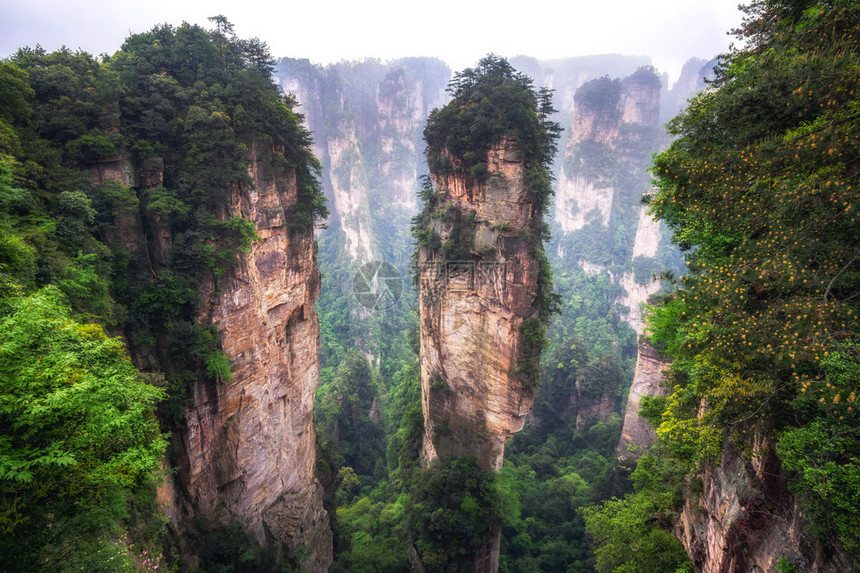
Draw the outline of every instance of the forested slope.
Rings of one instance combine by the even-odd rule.
[[[746,10],[747,18],[739,34],[746,47],[728,54],[718,68],[716,81],[669,125],[676,142],[656,159],[653,170],[658,190],[650,198],[651,212],[672,227],[674,239],[686,252],[688,272],[676,282],[675,290],[650,310],[649,327],[653,341],[673,359],[669,396],[644,402],[643,412],[655,425],[662,449],[657,457],[645,456],[635,474],[637,494],[586,513],[588,528],[598,542],[597,563],[601,572],[649,566],[658,555],[647,546],[655,514],[672,523],[698,568],[732,571],[761,569],[845,571],[856,565],[860,526],[860,440],[855,401],[860,378],[857,342],[860,280],[860,228],[858,178],[860,113],[857,2],[753,2]],[[731,502],[738,511],[718,510]]]
[[[119,52],[100,61],[84,53],[23,48],[0,66],[0,162],[2,169],[0,268],[2,351],[0,478],[2,482],[3,568],[10,570],[124,570],[154,567],[168,548],[164,516],[155,494],[167,430],[173,430],[170,463],[181,463],[186,409],[195,399],[195,387],[215,390],[231,380],[231,359],[221,349],[222,336],[211,319],[218,293],[229,286],[259,237],[255,223],[234,206],[238,197],[253,197],[263,172],[283,181],[285,211],[267,213],[270,220],[280,220],[296,249],[326,210],[318,181],[318,164],[308,149],[310,139],[289,99],[282,97],[269,78],[273,66],[263,42],[236,38],[228,21],[217,16],[214,31],[185,24],[177,28],[165,25],[127,39]],[[201,562],[255,568],[280,558],[252,550],[226,555],[193,538],[183,551],[201,556]],[[177,507],[168,499],[175,520]]]

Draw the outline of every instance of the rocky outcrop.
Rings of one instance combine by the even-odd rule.
[[[644,327],[641,305],[661,287],[659,282],[636,276],[631,267],[635,266],[641,270],[650,266],[660,271],[658,257],[661,253],[662,228],[647,212],[647,207],[638,205],[641,198],[650,188],[646,172],[651,153],[658,150],[661,142],[659,131],[662,82],[652,69],[644,68],[623,79],[600,78],[586,83],[576,92],[574,110],[557,185],[555,219],[561,230],[557,252],[563,259],[565,236],[573,234],[576,242],[594,245],[587,253],[566,253],[589,274],[608,273],[612,283],[624,287],[624,294],[614,301],[624,307],[622,318],[640,335]],[[622,246],[617,240],[619,233],[629,237]],[[604,270],[606,261],[612,261],[613,271]]]
[[[249,192],[232,192],[229,213],[254,222],[261,240],[254,243],[250,252],[242,256],[237,269],[217,285],[208,284],[210,308],[199,320],[212,322],[220,333],[222,350],[231,362],[232,381],[196,382],[193,389],[193,402],[186,413],[182,439],[185,450],[179,476],[198,516],[218,522],[238,521],[263,546],[279,541],[294,555],[304,555],[302,565],[312,571],[327,571],[332,559],[332,537],[328,517],[322,506],[322,487],[315,477],[316,441],[312,414],[313,400],[318,380],[319,325],[314,307],[320,284],[315,242],[309,234],[290,234],[288,214],[298,198],[293,172],[275,173],[260,156],[266,151],[254,146],[249,171],[256,188]]]
[[[623,80],[598,79],[583,85],[574,100],[574,109],[558,182],[555,218],[565,233],[581,229],[593,218],[605,226],[609,225],[614,201],[618,200],[614,179],[619,168],[631,171],[643,170],[650,155],[639,150],[636,144],[645,141],[659,124],[661,86],[657,77],[646,71],[640,71]],[[640,195],[648,188],[639,190]]]
[[[331,163],[337,168],[328,170],[334,209],[345,237],[345,248],[352,259],[365,263],[374,257],[374,249],[371,243],[367,175],[362,162],[360,149],[354,126],[351,122],[345,121],[339,127],[340,135],[329,138],[326,142],[327,154]]]
[[[688,99],[707,87],[706,80],[714,78],[714,69],[719,61],[715,58],[710,61],[694,57],[687,60],[682,68],[678,81],[668,90],[664,94],[661,104],[661,117],[664,124],[686,107]]]
[[[628,310],[622,314],[622,317],[638,335],[641,335],[645,326],[642,306],[648,299],[652,295],[658,292],[661,288],[661,284],[659,280],[650,280],[643,285],[635,280],[634,272],[625,272],[619,277],[612,277],[613,282],[616,282],[624,288],[624,293],[617,301]]]
[[[852,560],[843,554],[823,551],[820,545],[804,531],[802,512],[797,501],[787,488],[787,481],[775,453],[773,442],[764,437],[764,432],[758,432],[748,447],[750,454],[743,454],[730,441],[726,446],[719,462],[707,464],[701,480],[701,493],[688,495],[675,527],[675,534],[682,542],[699,573],[742,573],[754,571],[775,572],[780,560],[793,566],[793,570],[808,572],[839,573],[855,570]]]
[[[603,226],[608,226],[615,192],[614,188],[605,181],[585,177],[574,174],[570,176],[562,175],[557,185],[556,221],[565,232],[581,229],[592,219],[598,220]]]
[[[663,373],[671,363],[664,357],[644,338],[640,337],[639,341],[636,365],[632,384],[629,393],[622,430],[616,449],[616,455],[620,458],[635,460],[645,452],[656,440],[656,435],[650,423],[639,417],[639,410],[643,395],[653,397],[665,395],[668,390],[661,386],[665,378]]]
[[[570,125],[575,105],[574,100],[577,89],[587,82],[604,76],[615,77],[626,77],[642,67],[651,65],[651,60],[646,56],[631,56],[616,54],[603,54],[548,60],[539,60],[526,56],[517,56],[510,60],[513,66],[533,79],[536,85],[544,86],[555,91],[553,99],[555,106],[559,110],[558,121],[564,126]]]
[[[230,362],[231,380],[194,380],[191,403],[177,429],[179,473],[160,488],[157,496],[176,532],[184,530],[184,519],[196,516],[213,525],[237,522],[263,547],[279,541],[292,556],[302,556],[300,565],[313,572],[327,571],[332,560],[332,534],[322,502],[322,487],[314,474],[317,457],[312,411],[318,376],[318,349],[319,328],[314,306],[320,287],[315,242],[310,232],[291,233],[289,219],[298,198],[294,171],[275,171],[263,146],[253,145],[250,153],[249,174],[254,183],[252,191],[233,189],[223,214],[253,221],[259,238],[229,274],[201,283],[199,295],[202,300],[197,321],[217,326],[222,350]],[[170,231],[157,215],[144,210],[128,212],[116,220],[109,242],[121,244],[147,267],[148,274],[162,270],[171,244]],[[112,179],[137,189],[140,196],[163,183],[163,161],[149,158],[137,169],[125,155],[93,166],[88,171],[93,185]],[[153,357],[134,356],[140,365]]]
[[[425,464],[435,459],[469,454],[477,456],[480,467],[491,470],[501,468],[505,441],[522,428],[533,402],[533,392],[520,368],[525,346],[524,321],[537,316],[534,294],[538,280],[538,264],[527,241],[520,236],[534,225],[535,204],[525,185],[523,164],[518,156],[516,140],[505,138],[489,150],[487,164],[490,175],[483,184],[460,172],[444,175],[432,174],[436,187],[443,196],[447,208],[459,212],[459,219],[454,222],[439,222],[436,230],[444,243],[453,233],[464,241],[470,235],[474,246],[459,260],[443,259],[438,250],[425,247],[419,249],[420,326],[420,356],[424,421],[423,459]]]
[[[640,256],[652,258],[657,256],[661,238],[661,224],[650,215],[646,206],[639,207],[639,217],[636,234],[634,241],[632,256],[634,258]]]

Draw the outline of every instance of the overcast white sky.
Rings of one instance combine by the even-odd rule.
[[[273,56],[307,58],[318,64],[376,56],[384,60],[405,56],[438,56],[456,70],[473,65],[489,51],[507,57],[527,55],[542,59],[608,53],[651,56],[654,65],[675,79],[684,61],[693,56],[708,58],[726,50],[732,38],[725,33],[740,24],[739,0],[493,0],[426,0],[422,2],[387,0],[298,0],[278,2],[251,0],[0,0],[0,57],[7,57],[19,47],[40,44],[49,51],[59,47],[80,48],[95,55],[115,52],[130,33],[143,32],[160,23],[178,25],[185,21],[210,27],[206,17],[223,13],[234,25],[238,37],[258,37],[268,44]]]

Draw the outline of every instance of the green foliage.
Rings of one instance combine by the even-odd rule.
[[[350,571],[363,572],[410,572],[407,557],[408,553],[405,526],[405,515],[408,498],[405,494],[396,495],[392,504],[379,501],[375,490],[371,497],[361,497],[349,506],[339,508],[337,515],[342,534],[350,541],[350,551],[345,555],[340,556],[341,564]]]
[[[455,457],[445,464],[438,464],[422,472],[409,499],[409,529],[414,546],[426,571],[467,571],[472,569],[475,557],[482,548],[483,541],[500,518],[500,504],[499,495],[494,485],[494,474],[482,470],[473,456]]]
[[[837,537],[845,548],[856,552],[860,547],[860,423],[855,405],[860,377],[860,347],[856,342],[846,344],[823,360],[826,375],[822,381],[805,382],[800,395],[794,399],[793,404],[799,414],[801,425],[789,428],[779,435],[777,452],[785,468],[798,474],[794,487],[802,497],[806,514],[821,537]]]
[[[677,140],[655,160],[653,171],[659,190],[651,200],[651,212],[671,226],[675,241],[687,250],[688,274],[680,279],[678,290],[649,312],[652,335],[673,359],[672,392],[665,401],[648,403],[647,410],[666,446],[678,456],[716,456],[725,438],[746,439],[755,431],[766,431],[776,439],[778,454],[786,469],[795,472],[794,489],[807,508],[805,515],[824,542],[838,544],[856,556],[858,547],[858,486],[856,418],[845,401],[857,390],[856,338],[860,332],[860,305],[855,295],[860,287],[858,191],[854,161],[860,151],[860,79],[858,67],[858,12],[854,2],[753,2],[746,10],[748,18],[740,32],[748,46],[725,56],[711,89],[692,100],[687,110],[669,125]]]
[[[621,428],[620,418],[614,417],[605,423],[597,423],[580,430],[575,429],[575,411],[564,407],[570,404],[570,393],[554,403],[562,425],[553,425],[541,418],[539,426],[531,426],[515,436],[506,449],[505,465],[495,479],[499,492],[512,492],[515,497],[502,505],[513,509],[503,512],[501,571],[537,570],[542,571],[592,571],[585,539],[584,523],[577,510],[617,492],[614,483],[617,478],[614,470],[615,448]],[[535,399],[540,401],[548,386],[542,383]],[[547,410],[535,410],[536,415]]]
[[[616,119],[622,91],[622,81],[618,79],[611,79],[608,75],[585,83],[578,88],[574,96],[575,103],[597,114],[599,119]]]
[[[790,561],[788,559],[781,557],[779,559],[775,569],[779,573],[801,573],[801,570]]]
[[[307,236],[327,211],[319,182],[319,164],[310,151],[311,138],[294,106],[271,81],[272,62],[262,41],[237,39],[223,17],[214,32],[186,24],[176,28],[164,25],[130,37],[115,55],[100,62],[86,53],[23,48],[0,66],[0,314],[5,329],[35,304],[49,316],[33,319],[29,340],[19,326],[0,346],[14,358],[3,359],[4,416],[0,479],[5,480],[0,519],[9,534],[1,545],[4,565],[21,570],[134,570],[144,558],[132,558],[131,552],[158,550],[164,530],[149,479],[164,445],[152,412],[165,393],[138,381],[141,376],[163,388],[169,396],[158,407],[168,425],[181,419],[194,380],[230,382],[231,372],[216,329],[201,324],[201,290],[212,291],[258,237],[252,222],[230,212],[229,201],[251,191],[250,162],[254,160],[263,179],[276,182],[287,201],[283,213],[292,233]],[[139,374],[130,364],[121,341],[107,337],[91,320],[123,333],[131,353],[151,373]],[[124,182],[102,178],[117,166],[123,171]],[[21,342],[49,344],[38,353]],[[287,181],[296,181],[297,193],[288,194]],[[72,308],[61,310],[60,297]]]
[[[618,392],[625,378],[621,362],[618,356],[612,354],[591,359],[581,371],[580,393],[581,397],[594,399],[607,394],[614,397]]]
[[[657,266],[654,258],[642,256],[641,255],[634,258],[633,263],[634,280],[637,284],[644,285],[650,284],[655,276],[659,274],[663,269]]]
[[[160,390],[143,383],[124,351],[122,340],[107,337],[99,325],[79,323],[71,319],[57,288],[49,287],[12,302],[13,312],[0,320],[0,389],[0,424],[5,429],[0,439],[0,476],[4,493],[0,500],[4,541],[0,546],[6,564],[17,563],[21,570],[31,570],[36,563],[54,570],[85,562],[106,566],[110,542],[126,517],[130,493],[150,481],[166,446],[154,415],[154,404],[164,396]]]
[[[546,328],[543,322],[537,317],[531,317],[524,320],[520,328],[524,336],[524,340],[521,351],[521,357],[519,361],[520,376],[525,387],[533,389],[537,386],[539,379],[539,371],[540,353],[546,339]]]
[[[110,140],[103,136],[99,135],[82,135],[82,136],[67,143],[66,148],[70,157],[77,161],[84,163],[91,163],[103,158],[116,155],[116,147]]]
[[[614,498],[597,505],[580,509],[585,522],[585,527],[595,546],[594,552],[596,570],[602,573],[648,571],[693,571],[692,566],[682,545],[672,534],[670,515],[681,505],[683,488],[690,468],[688,464],[647,454],[641,457],[631,477],[636,491],[621,500]]]
[[[565,156],[563,164],[564,173],[568,177],[572,177],[576,174],[603,182],[607,182],[617,175],[622,163],[619,153],[609,145],[588,139],[574,146],[572,153]]]
[[[253,537],[247,534],[238,522],[232,522],[226,525],[208,527],[200,522],[191,534],[201,546],[199,553],[199,570],[208,573],[281,573],[293,570],[288,563],[280,564],[279,553],[283,551],[280,543],[276,542],[262,549]]]
[[[382,457],[385,449],[383,432],[378,419],[371,419],[373,409],[380,393],[367,359],[359,349],[353,349],[345,355],[336,368],[333,379],[318,394],[318,406],[315,410],[315,421],[325,436],[337,444],[339,453],[343,458],[343,465],[352,468],[360,475],[373,475],[375,462]]]
[[[508,61],[490,54],[481,60],[475,68],[468,68],[455,74],[447,88],[453,99],[444,107],[431,112],[424,135],[428,148],[428,163],[432,172],[442,174],[455,170],[469,172],[480,182],[487,177],[486,159],[489,148],[506,136],[516,140],[516,147],[527,169],[531,167],[546,170],[551,162],[556,151],[556,141],[561,131],[561,127],[548,118],[554,111],[551,102],[551,91],[535,90],[530,78],[515,71]],[[538,180],[529,189],[538,200],[538,211],[543,213],[552,192],[548,176],[546,181]]]
[[[614,573],[646,571],[693,571],[683,547],[670,531],[649,526],[648,521],[654,508],[645,496],[629,496],[623,500],[614,499],[606,502],[598,508],[592,507],[583,510],[587,531],[597,546],[595,550],[596,570],[600,573]]]

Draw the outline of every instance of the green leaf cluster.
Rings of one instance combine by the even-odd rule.
[[[453,98],[446,106],[431,111],[424,133],[430,170],[440,175],[456,171],[466,171],[479,182],[487,177],[487,151],[504,137],[512,137],[522,160],[534,180],[528,188],[537,200],[537,211],[543,212],[552,193],[551,181],[548,175],[543,177],[557,150],[556,143],[562,128],[549,118],[555,110],[552,105],[551,91],[545,89],[535,90],[531,78],[516,71],[506,59],[490,55],[481,60],[475,68],[468,68],[455,74],[447,89]]]
[[[0,520],[4,535],[0,548],[4,563],[22,571],[32,570],[35,565],[63,571],[74,563],[92,558],[90,543],[108,548],[102,537],[128,515],[128,506],[133,490],[146,486],[160,464],[166,445],[155,417],[155,404],[164,396],[162,391],[146,383],[131,363],[120,339],[108,337],[100,326],[76,322],[63,302],[60,290],[50,286],[12,302],[12,312],[0,318],[0,425],[0,481],[3,485]],[[75,535],[81,537],[79,549],[69,545]],[[85,517],[105,519],[105,523],[86,523]]]
[[[499,493],[494,486],[494,474],[481,469],[473,456],[454,457],[446,463],[438,463],[422,472],[409,498],[409,529],[414,546],[426,571],[472,571],[476,555],[489,549],[481,545],[501,517]]]

